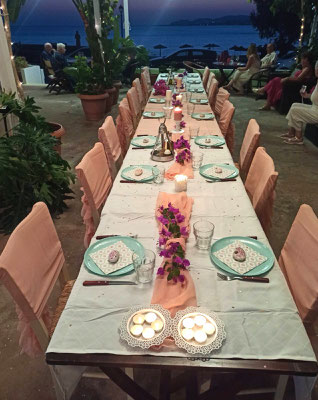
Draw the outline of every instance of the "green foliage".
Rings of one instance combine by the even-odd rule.
[[[7,5],[10,21],[14,23],[15,22],[17,21],[21,8],[24,4],[26,0],[7,0]]]
[[[48,133],[50,129],[48,123],[38,113],[39,109],[32,98],[28,97],[24,103],[15,100],[13,94],[2,93],[0,97],[0,103],[8,106],[9,112],[19,117],[19,122],[9,137],[0,137],[0,233],[9,234],[30,211],[35,203],[39,201],[45,202],[52,213],[61,213],[66,206],[65,200],[71,198],[70,182],[74,182],[74,176],[70,171],[70,166],[54,149],[57,143],[56,139]]]
[[[143,46],[136,46],[136,61],[142,66],[148,66],[149,64],[149,53],[147,49]]]
[[[19,56],[14,58],[15,65],[18,73],[20,73],[22,68],[24,68],[28,67],[28,63],[25,57]]]

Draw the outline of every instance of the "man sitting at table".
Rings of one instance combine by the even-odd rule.
[[[266,48],[267,52],[267,53],[261,60],[261,68],[267,68],[271,67],[277,63],[277,55],[275,51],[275,47],[273,43],[269,43]]]

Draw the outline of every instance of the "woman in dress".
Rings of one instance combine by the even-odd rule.
[[[240,94],[244,94],[244,84],[249,81],[249,80],[253,74],[257,73],[260,69],[261,62],[257,52],[256,44],[251,43],[247,51],[247,64],[243,67],[239,67],[234,74],[232,80],[223,88],[228,90],[232,88],[236,90]]]
[[[312,105],[305,104],[299,103],[293,103],[286,117],[288,121],[289,129],[286,134],[281,135],[284,139],[284,143],[289,144],[294,144],[303,145],[302,126],[307,123],[312,124],[318,124],[318,89],[316,84],[315,88],[311,94],[306,92],[300,91],[301,96],[304,98],[310,98]],[[315,75],[318,79],[318,60],[315,66]]]
[[[296,82],[301,84],[309,80],[313,77],[314,71],[313,64],[314,62],[312,54],[308,52],[304,52],[301,57],[301,65],[302,69],[296,72],[294,76],[283,78],[276,77],[271,80],[262,88],[258,89],[256,93],[259,95],[267,94],[266,104],[259,109],[263,111],[268,111],[277,104],[277,103],[281,98],[283,90],[283,86],[291,82]]]

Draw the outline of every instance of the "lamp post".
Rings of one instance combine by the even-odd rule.
[[[120,5],[119,8],[120,15],[121,27],[121,34],[122,38],[124,37],[124,33],[123,18],[123,13],[124,9],[122,5]]]

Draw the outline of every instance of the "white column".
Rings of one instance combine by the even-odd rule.
[[[124,14],[124,25],[125,37],[126,39],[129,35],[130,26],[129,19],[129,15],[128,0],[123,0]]]
[[[94,13],[95,21],[95,27],[98,34],[101,35],[101,20],[100,9],[100,5],[99,0],[93,0]]]
[[[0,66],[0,82],[2,89],[6,90],[6,92],[17,92],[17,88],[14,76],[11,59],[9,51],[5,32],[2,19],[0,16],[0,61],[1,59]]]

